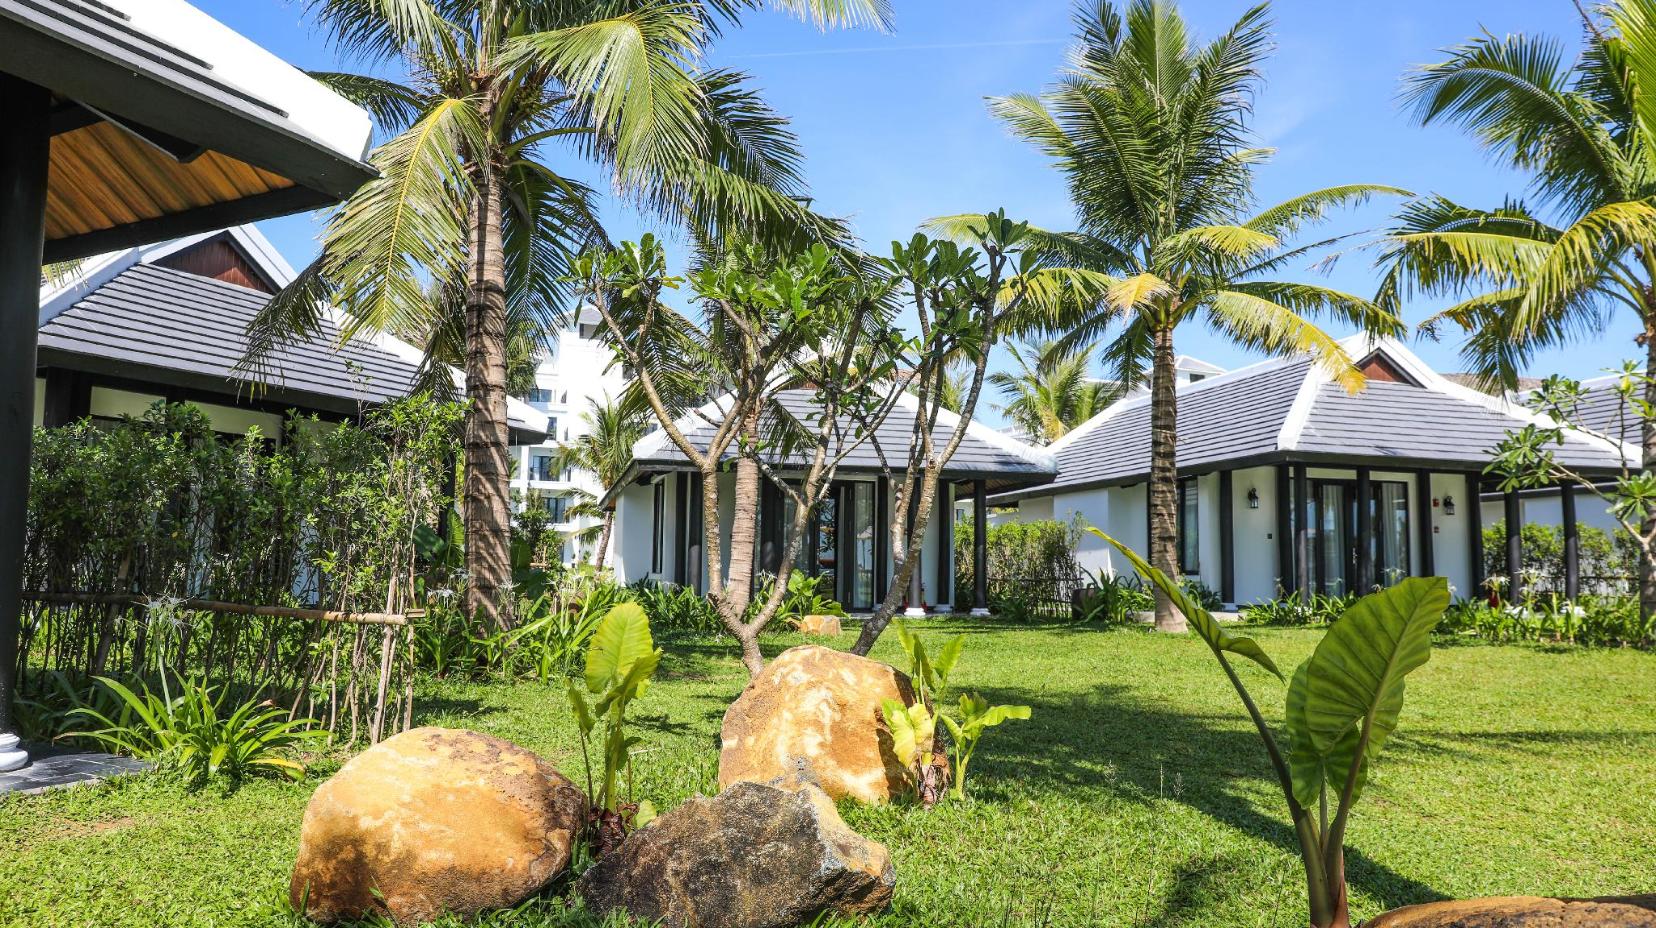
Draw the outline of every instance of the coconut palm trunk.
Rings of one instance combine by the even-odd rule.
[[[1177,484],[1177,437],[1176,362],[1173,345],[1173,331],[1169,326],[1155,330],[1151,375],[1151,466],[1148,507],[1149,548],[1153,565],[1170,577],[1181,577],[1178,553]],[[1170,599],[1158,589],[1156,593],[1156,627],[1159,631],[1180,632],[1185,631],[1185,618],[1176,611]]]
[[[595,555],[595,567],[600,570],[604,568],[607,557],[607,552],[613,533],[615,514],[614,507],[605,510],[602,522],[602,528]]]
[[[469,402],[464,425],[466,463],[464,493],[464,520],[467,527],[466,566],[469,579],[465,606],[468,614],[482,626],[502,626],[505,621],[499,602],[510,578],[509,433],[506,386],[506,276],[502,258],[501,185],[491,168],[476,171],[476,192],[471,219],[466,322],[466,390]]]
[[[1643,400],[1647,409],[1656,409],[1656,302],[1648,298],[1645,303],[1644,322],[1644,346],[1646,350],[1646,378],[1643,388]],[[1641,616],[1647,620],[1656,614],[1656,562],[1649,553],[1649,545],[1642,545],[1639,567],[1639,596]],[[1644,473],[1656,473],[1656,419],[1641,415],[1641,468]],[[1656,537],[1656,511],[1651,511],[1640,524],[1642,536],[1647,539]]]

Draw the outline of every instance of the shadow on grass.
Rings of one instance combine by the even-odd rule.
[[[1237,717],[1200,715],[1165,710],[1132,697],[1124,686],[1101,683],[1087,694],[1068,698],[1043,697],[1024,689],[990,688],[982,692],[992,703],[1026,703],[1034,709],[1031,720],[997,729],[993,750],[974,762],[981,793],[1004,801],[1015,798],[1004,789],[1010,784],[1061,790],[1092,789],[1110,791],[1128,801],[1150,802],[1160,798],[1180,802],[1220,822],[1268,842],[1297,858],[1300,849],[1263,746],[1253,728],[1233,727],[1244,711],[1238,704]],[[1432,887],[1395,871],[1347,846],[1348,881],[1382,902],[1388,908],[1449,898]],[[1192,860],[1157,925],[1184,924],[1179,910],[1225,904],[1224,873],[1235,864],[1217,860]],[[1273,804],[1266,812],[1256,808],[1257,789],[1269,789]]]

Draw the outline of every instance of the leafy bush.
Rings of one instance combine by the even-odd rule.
[[[120,700],[119,713],[105,713],[89,706],[74,711],[102,727],[83,734],[113,749],[157,764],[158,768],[179,771],[191,785],[198,786],[221,775],[234,784],[256,773],[275,773],[299,780],[306,774],[303,764],[289,756],[294,748],[327,739],[327,732],[316,727],[314,720],[289,718],[288,712],[265,701],[248,700],[221,717],[225,698],[198,681],[185,681],[178,695],[169,695],[164,678],[159,696],[145,686],[140,695],[114,679],[100,677],[100,682]]]
[[[593,571],[576,569],[548,575],[555,585],[531,599],[519,597],[512,611],[520,623],[510,628],[481,631],[457,607],[460,596],[449,591],[433,596],[427,614],[414,625],[414,645],[419,669],[440,677],[457,673],[476,678],[491,677],[504,680],[534,679],[544,683],[570,675],[600,620],[616,604],[635,600],[637,592]]]
[[[1185,577],[1180,580],[1179,585],[1184,594],[1204,609],[1215,610],[1222,608],[1223,602],[1220,594],[1196,577]]]
[[[1079,622],[1099,622],[1106,624],[1126,624],[1132,622],[1134,613],[1149,611],[1154,608],[1154,599],[1137,576],[1128,574],[1108,575],[1100,570],[1093,578],[1091,585],[1078,594]]]
[[[1592,526],[1579,526],[1579,570],[1585,590],[1602,593],[1627,591],[1638,574],[1638,543],[1624,531],[1610,533]],[[1561,593],[1565,590],[1564,541],[1562,527],[1527,523],[1521,527],[1520,536],[1523,552],[1521,568],[1525,588],[1530,594]],[[1482,540],[1484,575],[1503,589],[1508,569],[1506,555],[1507,527],[1503,519],[1484,530]]]
[[[662,633],[716,636],[722,634],[725,630],[722,620],[713,604],[691,587],[640,580],[630,586],[632,597],[643,606],[648,615],[652,628]]]
[[[1555,593],[1517,604],[1494,606],[1479,600],[1463,600],[1450,607],[1438,629],[1442,633],[1474,636],[1497,642],[1517,642],[1522,641],[1618,647],[1624,646],[1648,648],[1656,647],[1656,621],[1641,618],[1636,598],[1627,597],[1582,596],[1574,604]]]
[[[1256,624],[1282,626],[1303,626],[1331,624],[1347,611],[1358,598],[1355,594],[1335,595],[1313,592],[1308,596],[1304,596],[1297,590],[1278,599],[1249,605],[1242,608],[1242,615],[1245,621]]]
[[[1047,520],[990,525],[987,534],[988,576],[996,582],[989,585],[996,613],[1011,615],[1033,614],[1035,602],[1045,593],[1047,601],[1064,601],[1067,597],[1068,585],[1083,575],[1074,555],[1080,529],[1078,524]],[[955,586],[953,602],[968,603],[972,601],[974,585],[973,525],[968,519],[955,524]]]
[[[909,707],[890,699],[882,701],[882,712],[892,733],[895,755],[901,765],[910,770],[922,803],[929,806],[937,800],[941,785],[935,773],[939,761],[934,753],[924,755],[918,748],[933,739],[939,721],[951,735],[949,748],[953,762],[953,798],[965,800],[965,780],[970,760],[985,730],[1011,719],[1029,719],[1031,711],[1027,705],[992,706],[978,694],[961,694],[958,701],[959,719],[952,717],[942,708],[948,691],[949,679],[963,652],[965,637],[957,635],[946,643],[934,661],[919,636],[909,631],[899,619],[893,623],[908,661],[910,679],[916,690],[917,702]]]
[[[626,713],[632,702],[644,694],[664,652],[654,646],[647,614],[638,603],[621,603],[610,608],[604,615],[590,641],[586,655],[583,681],[569,680],[566,691],[578,724],[589,797],[593,801],[597,831],[590,837],[599,855],[619,844],[629,826],[646,824],[654,810],[632,804],[632,749],[641,739],[626,735]],[[601,722],[603,727],[599,773],[597,780],[587,744],[591,734]],[[620,781],[624,772],[627,782],[627,801],[622,802]],[[587,695],[596,696],[596,702],[589,704]]]
[[[1448,585],[1444,578],[1411,578],[1358,600],[1328,631],[1288,683],[1282,741],[1264,719],[1226,654],[1247,658],[1281,679],[1281,672],[1257,641],[1226,632],[1205,608],[1135,552],[1101,532],[1092,530],[1132,562],[1139,573],[1165,592],[1214,654],[1254,723],[1276,773],[1293,822],[1307,878],[1310,924],[1316,928],[1334,928],[1348,924],[1343,843],[1349,816],[1402,712],[1406,676],[1430,660],[1431,636],[1449,604]]]

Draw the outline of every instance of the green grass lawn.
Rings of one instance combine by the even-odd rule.
[[[1300,928],[1305,922],[1302,879],[1282,804],[1262,749],[1213,660],[1199,640],[1133,629],[1083,630],[937,622],[925,632],[964,631],[970,640],[956,681],[997,701],[1030,703],[1035,717],[990,731],[973,764],[972,801],[924,811],[914,807],[846,808],[849,824],[891,848],[900,879],[893,911],[874,923],[893,926],[1070,925]],[[1430,663],[1411,678],[1403,721],[1349,829],[1349,866],[1355,918],[1366,918],[1393,906],[1439,898],[1514,893],[1589,895],[1656,891],[1656,654],[1457,644],[1437,647]],[[309,785],[256,781],[229,795],[210,789],[192,793],[154,774],[108,785],[0,802],[0,923],[38,925],[286,925],[294,921],[281,904]],[[729,643],[671,644],[658,683],[638,706],[637,722],[650,750],[639,759],[641,794],[667,809],[694,793],[715,790],[718,722],[746,679]],[[420,722],[494,732],[543,753],[579,779],[579,765],[561,692],[537,684],[436,684],[426,688]],[[1262,629],[1254,633],[1283,667],[1307,656],[1319,632]],[[1269,715],[1281,717],[1282,684],[1248,664],[1240,670]],[[551,903],[489,921],[502,926],[562,923]],[[773,653],[800,640],[780,635],[768,644]],[[897,642],[888,635],[877,656],[893,658]]]

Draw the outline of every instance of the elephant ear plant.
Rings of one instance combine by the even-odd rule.
[[[1333,625],[1287,684],[1285,745],[1262,716],[1227,655],[1250,659],[1281,679],[1282,673],[1254,639],[1229,634],[1173,581],[1126,546],[1095,528],[1089,530],[1121,551],[1139,573],[1165,593],[1212,650],[1259,731],[1289,807],[1307,876],[1311,928],[1350,928],[1342,843],[1349,817],[1389,736],[1395,730],[1403,704],[1405,676],[1430,659],[1430,636],[1450,603],[1447,581],[1441,577],[1409,579],[1355,601]]]
[[[593,829],[588,838],[595,852],[600,855],[618,845],[630,827],[644,827],[655,813],[648,802],[636,805],[621,800],[620,777],[626,771],[629,795],[632,783],[631,749],[642,740],[625,732],[626,712],[633,700],[643,695],[661,659],[662,651],[654,646],[647,615],[641,605],[629,602],[614,605],[600,621],[588,644],[583,681],[568,680],[566,692],[581,735],[580,744],[593,806]],[[587,750],[587,740],[600,723],[603,727],[600,779],[594,783],[592,762]],[[597,700],[589,703],[588,694]]]

